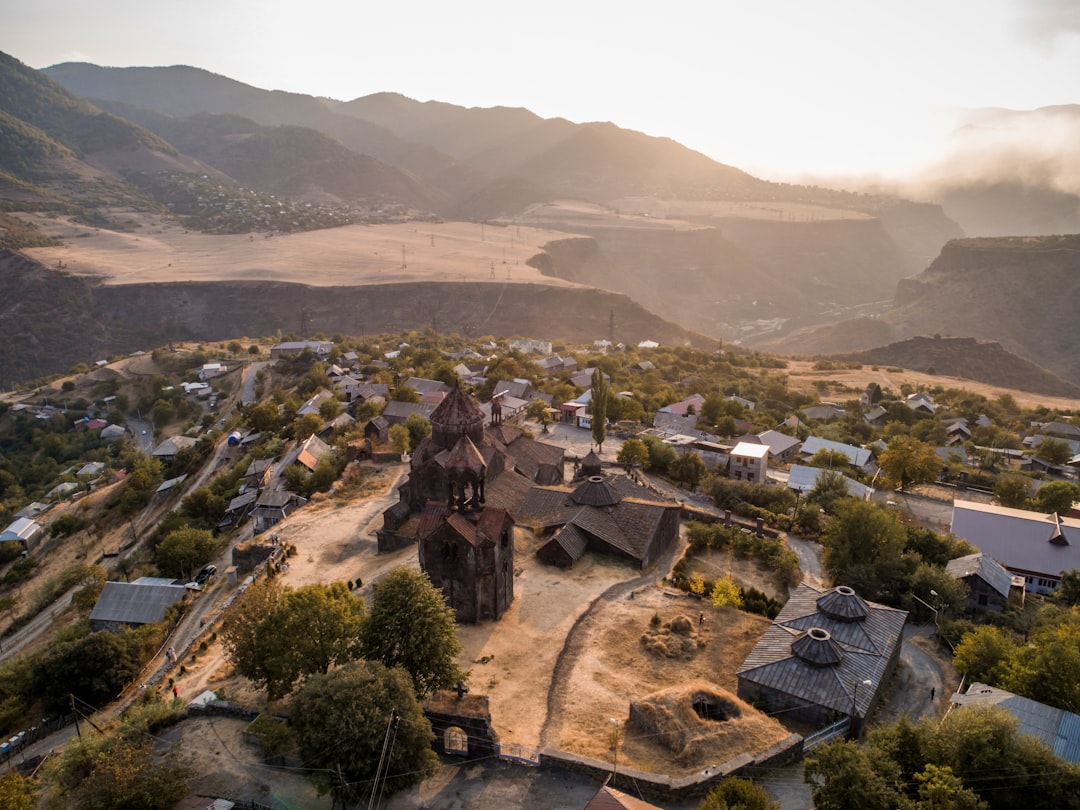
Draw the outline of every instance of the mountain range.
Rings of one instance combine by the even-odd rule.
[[[965,234],[939,205],[900,197],[767,182],[671,141],[605,124],[546,119],[520,108],[469,108],[381,93],[346,102],[260,89],[192,67],[110,68],[71,62],[36,71],[0,53],[0,198],[5,210],[50,211],[103,227],[121,227],[108,213],[118,207],[181,214],[185,200],[213,185],[217,196],[260,194],[263,205],[326,206],[325,218],[281,217],[302,229],[388,216],[457,219],[548,228],[553,238],[530,263],[548,275],[627,296],[685,330],[730,341],[797,351],[854,351],[921,332],[993,338],[911,291],[938,288],[924,280],[944,247]],[[1021,323],[1001,341],[1005,347],[1076,381],[1080,372],[1047,345],[1031,346]],[[981,194],[973,177],[952,178],[951,199],[996,212],[1015,180],[1000,177]],[[1069,191],[1047,187],[1042,192],[1068,208]],[[0,213],[0,227],[18,230],[10,215]],[[230,220],[219,228],[257,227]]]

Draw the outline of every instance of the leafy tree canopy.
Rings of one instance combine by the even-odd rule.
[[[418,695],[423,696],[437,689],[452,687],[463,674],[453,661],[460,650],[455,616],[442,594],[424,573],[397,567],[378,583],[372,602],[370,613],[361,630],[361,653],[365,659],[380,662],[389,667],[401,667],[410,675]]]
[[[385,781],[379,783],[389,794],[417,784],[436,770],[438,759],[431,747],[434,736],[414,691],[409,675],[401,669],[388,669],[380,663],[370,661],[353,663],[311,678],[298,690],[294,705],[294,722],[303,759],[308,766],[333,771],[339,769],[347,784],[346,796],[354,802],[370,796],[386,740],[389,734],[393,738],[384,767]]]

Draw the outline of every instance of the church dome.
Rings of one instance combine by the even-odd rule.
[[[599,507],[613,506],[621,502],[621,497],[617,490],[601,476],[592,476],[578,486],[571,495],[571,499],[575,504]]]
[[[817,627],[812,627],[798,635],[791,645],[793,654],[804,661],[815,666],[831,666],[839,663],[843,656],[842,650],[828,631]]]
[[[820,611],[830,617],[839,621],[849,622],[865,620],[869,612],[866,602],[851,588],[847,586],[838,586],[817,599],[816,604]]]

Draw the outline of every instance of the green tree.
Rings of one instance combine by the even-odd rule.
[[[126,629],[120,632],[100,631],[77,640],[54,645],[33,666],[34,693],[41,697],[49,712],[69,712],[69,695],[73,694],[79,699],[95,706],[102,706],[111,701],[137,676],[160,634],[154,625],[138,630]]]
[[[83,808],[87,810],[167,810],[187,794],[186,780],[191,774],[188,769],[178,764],[172,751],[161,757],[155,755],[153,741],[110,736],[102,739],[77,740],[67,745],[56,768],[57,779],[51,781],[52,799],[63,806]]]
[[[377,661],[350,663],[323,675],[312,676],[297,692],[294,704],[294,724],[304,762],[310,767],[332,772],[339,769],[346,783],[357,785],[346,797],[352,802],[359,801],[379,770],[387,737],[393,738],[393,745],[386,748],[386,760],[383,764],[386,792],[391,793],[416,785],[435,772],[439,761],[431,746],[434,736],[406,672],[400,669],[388,669]]]
[[[535,397],[528,405],[526,409],[526,416],[542,425],[546,429],[550,422],[549,407],[547,403],[543,400]]]
[[[1062,572],[1059,587],[1055,590],[1054,597],[1060,603],[1070,607],[1080,604],[1080,570],[1074,569]]]
[[[319,411],[320,418],[326,421],[334,420],[341,412],[341,402],[335,398],[330,398],[320,404]]]
[[[403,424],[397,424],[390,427],[389,432],[389,440],[391,445],[397,453],[403,455],[409,452],[411,448],[411,440],[408,428]]]
[[[37,805],[34,786],[29,780],[25,779],[16,772],[10,771],[0,777],[0,810],[33,810]]]
[[[227,615],[221,631],[226,653],[238,672],[267,690],[270,699],[277,699],[292,691],[296,684],[312,674],[325,673],[332,667],[358,658],[360,653],[359,637],[364,618],[364,603],[342,583],[308,585],[295,590],[269,582],[250,588]]]
[[[828,513],[832,511],[835,504],[840,499],[849,497],[846,477],[836,469],[827,469],[818,475],[814,485],[807,495],[807,500],[818,505]]]
[[[659,474],[666,474],[677,459],[678,455],[674,448],[657,437],[653,436],[647,436],[643,440],[648,449],[649,457],[647,468]]]
[[[434,587],[425,573],[397,567],[377,584],[369,615],[361,630],[361,652],[367,660],[378,661],[391,668],[400,667],[409,673],[418,695],[424,696],[437,689],[452,687],[463,674],[454,661],[461,648],[456,634],[457,626],[453,610],[448,606],[441,591]]]
[[[851,741],[839,741],[817,747],[806,757],[804,771],[806,781],[814,785],[812,792],[813,806],[819,810],[904,810],[912,806],[899,787],[900,779],[899,769],[895,762],[885,757],[875,756],[873,752]]]
[[[1006,632],[995,626],[983,625],[966,634],[956,646],[953,657],[953,662],[956,670],[964,675],[969,682],[977,681],[997,686],[1001,684],[1017,651],[1016,644]]]
[[[743,604],[742,594],[737,584],[729,576],[724,576],[717,579],[712,590],[709,595],[709,600],[714,607],[726,607],[741,608]]]
[[[420,413],[411,413],[405,420],[404,425],[409,432],[410,438],[410,448],[414,449],[418,448],[423,439],[431,435],[432,427],[429,419]]]
[[[966,788],[948,765],[939,766],[928,762],[924,770],[914,775],[918,788],[919,810],[984,810],[987,806],[971,788]]]
[[[999,475],[994,482],[993,489],[995,497],[1000,505],[1011,508],[1023,508],[1027,504],[1031,489],[1031,480],[1023,476],[1017,475]]]
[[[1057,480],[1046,483],[1039,487],[1035,494],[1031,509],[1048,514],[1056,513],[1060,515],[1068,514],[1074,503],[1080,500],[1080,485],[1070,482]]]
[[[187,527],[168,532],[155,549],[155,560],[159,570],[164,576],[181,577],[193,577],[201,567],[210,562],[218,552],[219,544],[209,530]]]
[[[591,380],[591,393],[590,406],[592,439],[598,448],[598,452],[602,452],[602,446],[606,436],[606,424],[610,394],[610,386],[599,366],[594,368]]]
[[[680,455],[670,467],[669,472],[675,480],[685,484],[692,492],[707,473],[707,469],[698,452],[687,452]]]
[[[836,503],[835,513],[830,519],[821,539],[825,548],[824,563],[835,583],[849,585],[865,598],[877,599],[886,594],[896,594],[904,590],[907,577],[914,568],[914,560],[909,561],[902,558],[906,537],[904,528],[892,512],[874,503],[857,499],[844,499]]]
[[[630,465],[645,465],[649,457],[649,451],[647,446],[639,439],[635,438],[631,438],[624,441],[618,452],[617,462]]]
[[[879,466],[885,473],[890,484],[903,489],[912,484],[932,482],[936,480],[942,467],[942,462],[930,445],[913,438],[905,436],[894,436],[880,456],[878,462]]]
[[[780,810],[780,803],[771,801],[765,789],[748,779],[736,777],[728,777],[719,783],[698,806],[695,810]]]
[[[1071,711],[1080,706],[1080,680],[1076,677],[1080,670],[1080,617],[1067,616],[1063,619],[1041,627],[1033,635],[1031,644],[1018,647],[1010,661],[1002,685],[1006,689],[1042,703]]]
[[[301,441],[318,432],[323,428],[323,420],[319,415],[312,413],[297,416],[293,421],[292,426],[292,435],[295,440]]]
[[[809,466],[830,470],[845,470],[849,468],[850,464],[850,459],[846,454],[841,451],[826,448],[822,448],[814,453],[808,462]]]
[[[1073,455],[1070,445],[1066,442],[1062,440],[1049,437],[1045,437],[1035,446],[1035,455],[1039,458],[1054,464],[1066,464]]]
[[[271,398],[257,405],[248,406],[242,411],[245,422],[252,431],[263,433],[271,432],[277,429],[280,423],[279,405]]]
[[[390,398],[394,401],[417,403],[421,401],[418,392],[413,387],[404,383],[396,387]]]

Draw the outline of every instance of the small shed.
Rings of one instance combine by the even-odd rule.
[[[36,544],[43,530],[42,526],[35,521],[27,517],[20,517],[7,526],[0,535],[0,542],[17,541],[29,552]]]
[[[1012,580],[1012,575],[1003,567],[986,554],[980,552],[951,560],[946,564],[946,571],[951,577],[964,581],[968,586],[967,608],[976,611],[1004,611],[1008,603]]]

